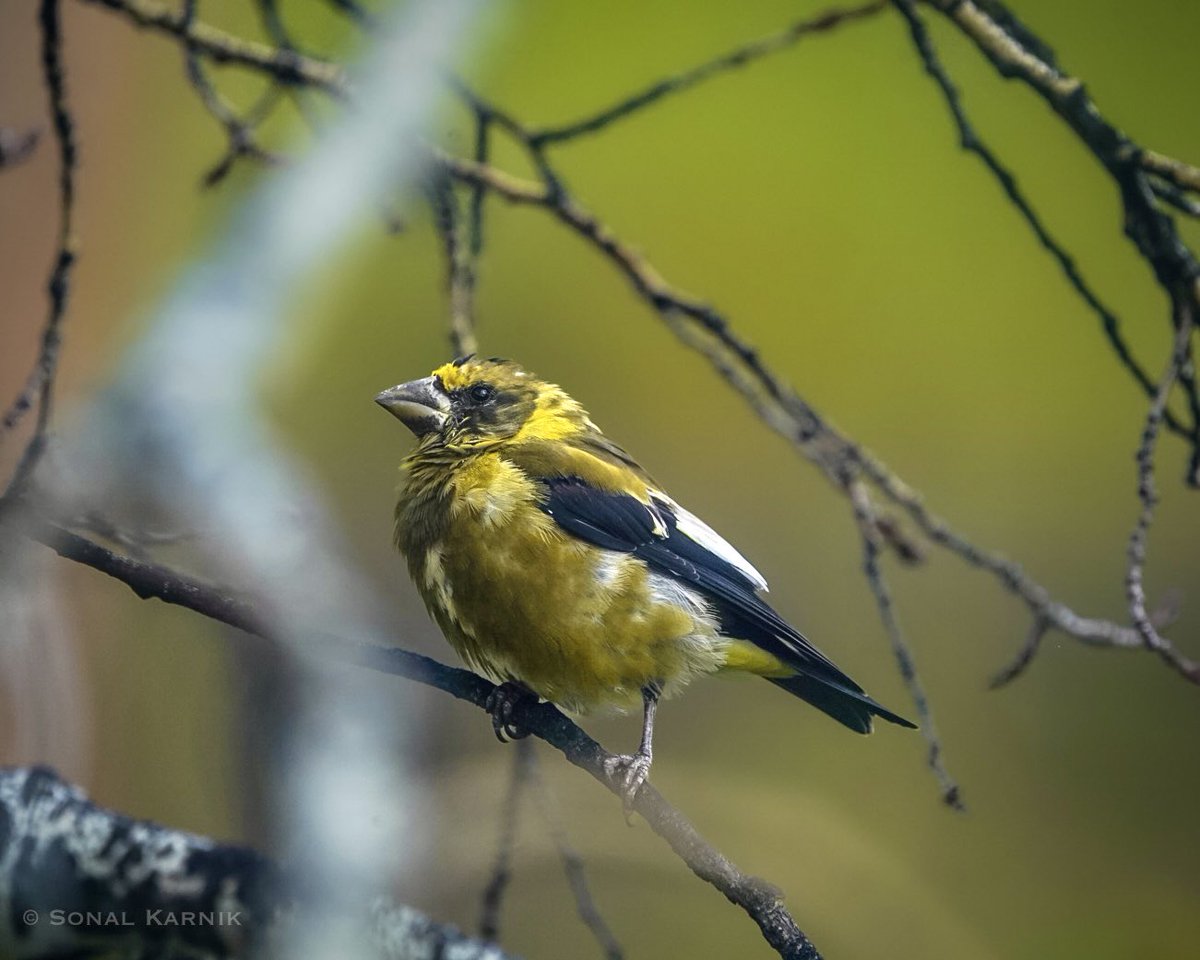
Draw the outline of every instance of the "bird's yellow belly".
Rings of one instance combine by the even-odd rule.
[[[471,665],[498,678],[519,680],[547,699],[573,710],[640,705],[643,686],[660,684],[668,694],[695,675],[718,669],[723,664],[726,641],[719,637],[704,602],[667,577],[653,573],[636,557],[595,547],[567,535],[532,503],[522,503],[501,514],[469,509],[456,511],[442,540],[429,549],[422,591],[453,645]]]

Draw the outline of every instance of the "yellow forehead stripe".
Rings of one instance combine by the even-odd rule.
[[[479,365],[471,362],[456,366],[452,361],[439,367],[433,371],[433,376],[439,379],[447,391],[459,389],[475,381]]]

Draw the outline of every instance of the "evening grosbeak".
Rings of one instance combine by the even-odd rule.
[[[468,664],[501,682],[488,705],[498,737],[524,735],[511,721],[515,702],[534,694],[574,712],[643,704],[643,736],[637,754],[615,758],[608,771],[631,803],[650,769],[654,718],[659,696],[673,694],[697,676],[727,670],[761,675],[859,733],[871,732],[873,715],[909,728],[915,726],[876,702],[757,595],[768,586],[759,572],[723,538],[661,490],[633,458],[603,434],[576,400],[511,361],[468,357],[441,366],[428,377],[391,387],[375,399],[418,436],[417,448],[402,462],[394,537],[426,606],[446,637]]]

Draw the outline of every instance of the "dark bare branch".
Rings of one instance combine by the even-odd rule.
[[[1200,264],[1181,237],[1173,219],[1158,205],[1148,169],[1183,189],[1192,189],[1197,181],[1195,168],[1145,149],[1107,119],[1087,93],[1081,80],[1063,71],[1045,43],[1011,15],[1000,0],[988,0],[986,6],[967,0],[927,0],[968,36],[1002,76],[1017,79],[1029,86],[1061,117],[1111,176],[1118,190],[1125,216],[1125,232],[1173,303],[1177,290],[1188,288],[1200,272]],[[1190,364],[1185,364],[1177,377],[1195,418],[1189,430],[1192,451],[1184,480],[1192,487],[1200,487],[1200,388]],[[1164,408],[1161,419],[1166,422],[1169,412]],[[912,0],[896,0],[902,5]]]
[[[47,93],[59,163],[58,190],[59,198],[59,225],[56,251],[47,286],[50,304],[43,328],[36,364],[24,388],[5,413],[0,436],[17,424],[24,414],[36,404],[37,414],[34,432],[21,457],[9,486],[9,491],[18,491],[24,486],[44,452],[50,420],[58,361],[76,251],[73,230],[75,199],[75,177],[78,161],[75,125],[67,102],[66,79],[62,56],[62,38],[60,0],[42,0],[39,10],[43,79]]]
[[[1008,199],[1028,225],[1041,245],[1057,263],[1072,288],[1099,319],[1104,333],[1118,359],[1147,396],[1153,396],[1155,388],[1153,379],[1134,356],[1121,330],[1121,321],[1084,278],[1074,258],[1052,234],[1021,188],[1014,174],[979,136],[967,116],[959,91],[940,60],[924,23],[917,11],[914,0],[893,0],[908,25],[911,37],[925,69],[941,91],[956,127],[962,149],[976,155],[998,181]],[[1194,424],[1188,427],[1167,409],[1164,419],[1170,429],[1194,445],[1200,445],[1200,434]]]

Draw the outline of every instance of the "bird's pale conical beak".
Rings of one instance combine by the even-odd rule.
[[[399,419],[418,437],[439,430],[446,421],[450,407],[449,400],[433,377],[433,376],[397,385],[378,394],[374,401]]]

